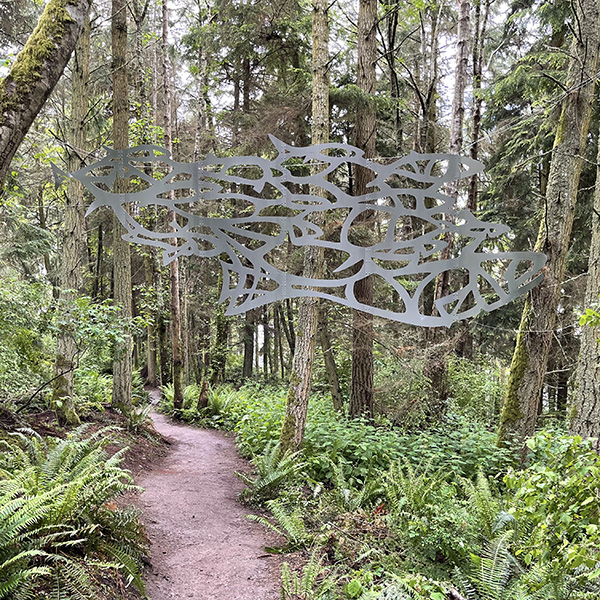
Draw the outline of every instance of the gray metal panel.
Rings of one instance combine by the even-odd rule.
[[[469,158],[446,154],[410,154],[383,164],[364,158],[362,150],[342,143],[296,148],[271,137],[278,154],[273,160],[259,157],[217,157],[210,155],[201,162],[189,164],[174,161],[165,149],[149,145],[123,150],[107,149],[107,157],[68,176],[77,178],[95,198],[87,213],[103,205],[111,208],[127,231],[124,240],[161,248],[165,265],[179,256],[220,257],[224,278],[221,301],[229,301],[227,314],[237,314],[283,298],[317,296],[385,318],[420,326],[450,326],[453,322],[495,309],[528,292],[543,279],[540,270],[547,259],[542,253],[486,251],[481,244],[509,232],[507,226],[480,221],[470,211],[457,209],[445,190],[449,183],[482,171],[482,164]],[[288,241],[295,247],[318,246],[343,253],[347,257],[326,279],[310,279],[286,269],[280,258],[275,266],[270,255],[283,249]],[[399,299],[395,306],[369,306],[359,303],[354,294],[354,283],[370,274],[376,275]],[[423,292],[444,271],[462,270],[466,283],[435,303],[438,314],[424,314]],[[340,169],[346,169],[348,164],[370,169],[374,174],[366,195],[354,196],[336,182]],[[182,223],[172,223],[173,231],[149,231],[139,218],[140,208],[156,206],[173,209]],[[376,241],[365,246],[353,242],[353,223],[359,214],[372,209],[378,222],[385,230]],[[327,216],[346,215],[339,225],[339,241],[310,221],[319,212]],[[126,194],[111,193],[116,176],[132,179],[148,189]],[[435,260],[447,244],[448,233],[464,241],[459,254],[447,260]],[[233,204],[245,204],[247,213],[234,217],[221,216],[223,209]],[[405,232],[420,223],[421,235],[411,238]],[[310,185],[321,188],[323,196],[309,194]],[[180,196],[171,202],[171,191]],[[518,270],[524,261],[527,268]],[[200,206],[205,214],[197,214]]]

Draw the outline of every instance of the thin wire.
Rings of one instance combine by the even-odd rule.
[[[571,324],[560,328],[555,329],[541,330],[524,330],[525,333],[559,333],[572,328],[578,327],[578,324]],[[506,328],[488,325],[475,321],[471,321],[471,325],[475,325],[479,327],[483,327],[489,329],[502,331],[514,333],[519,333],[519,329]]]

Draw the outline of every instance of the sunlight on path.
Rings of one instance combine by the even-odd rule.
[[[268,542],[264,528],[244,517],[250,510],[236,502],[236,497],[243,485],[233,472],[247,467],[237,453],[233,439],[217,431],[199,429],[172,423],[162,415],[152,413],[157,430],[171,441],[168,455],[158,463],[152,471],[141,476],[137,482],[146,490],[137,501],[152,544],[151,551],[152,566],[147,569],[148,594],[151,600],[184,599],[210,600],[277,600],[279,596],[279,564],[277,558],[264,552],[264,547]]]

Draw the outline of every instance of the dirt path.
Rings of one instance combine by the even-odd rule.
[[[207,600],[277,600],[279,596],[279,562],[277,557],[265,553],[264,546],[273,541],[262,526],[245,518],[251,511],[237,502],[236,497],[243,485],[233,472],[247,469],[247,463],[238,456],[233,439],[217,431],[199,429],[172,423],[161,414],[152,414],[156,429],[171,442],[168,454],[149,472],[139,477],[137,482],[146,490],[138,500],[151,542],[151,566],[147,570],[146,578],[150,600],[186,599]]]

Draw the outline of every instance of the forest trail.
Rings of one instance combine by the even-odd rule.
[[[243,485],[233,472],[248,469],[247,462],[239,457],[233,439],[217,431],[199,429],[171,422],[163,415],[151,413],[156,429],[171,442],[168,454],[157,463],[152,470],[140,476],[136,482],[146,490],[137,500],[151,543],[151,566],[146,569],[147,592],[151,600],[277,600],[279,596],[279,561],[276,556],[267,554],[264,549],[269,535],[262,526],[245,518],[251,511],[235,500]]]

